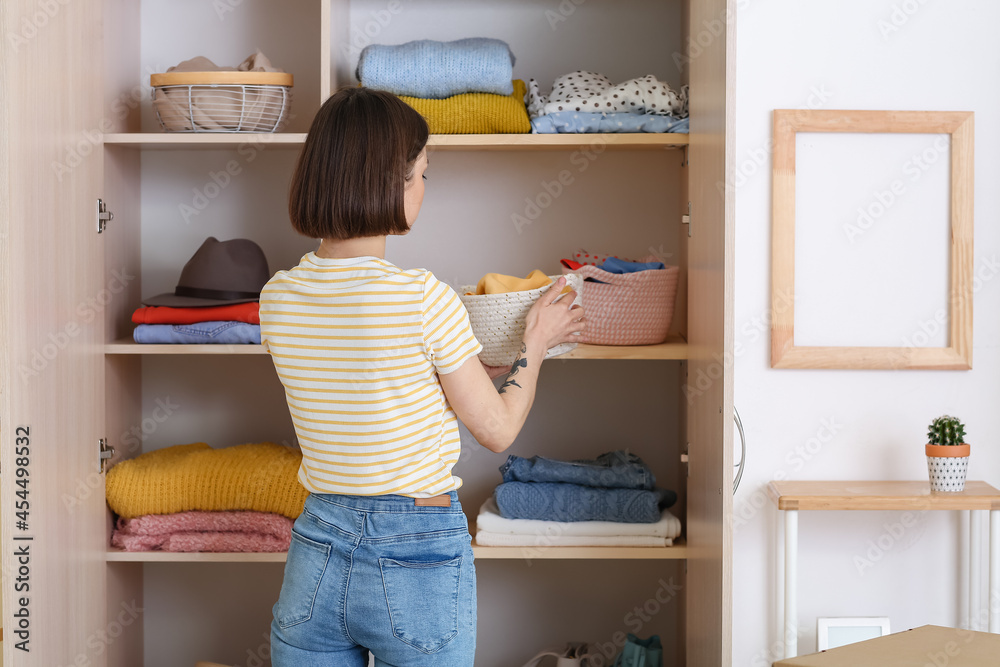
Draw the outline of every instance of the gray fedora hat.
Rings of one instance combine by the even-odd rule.
[[[263,250],[253,241],[246,239],[234,239],[222,242],[209,236],[182,269],[178,283],[173,293],[166,293],[142,300],[145,306],[192,307],[229,305],[259,300],[261,290],[271,277]]]

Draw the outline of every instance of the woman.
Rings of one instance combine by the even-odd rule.
[[[261,294],[261,332],[281,380],[304,458],[297,477],[310,493],[294,528],[279,598],[272,611],[271,654],[274,667],[364,667],[370,650],[379,666],[471,667],[475,653],[476,590],[471,538],[456,492],[462,481],[450,473],[461,452],[456,415],[482,445],[497,453],[509,448],[524,422],[533,400],[539,368],[546,350],[584,330],[582,309],[570,305],[575,295],[553,302],[565,284],[562,278],[529,311],[521,351],[498,392],[478,357],[481,347],[471,331],[467,313],[455,292],[424,269],[401,270],[384,259],[386,235],[405,235],[416,219],[423,199],[428,129],[422,117],[395,96],[359,87],[339,91],[321,107],[309,132],[291,187],[289,213],[295,230],[322,243],[293,269],[276,273]]]

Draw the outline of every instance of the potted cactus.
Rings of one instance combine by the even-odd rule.
[[[924,445],[927,458],[931,492],[959,492],[964,490],[971,445],[965,443],[965,428],[963,423],[955,417],[944,415],[931,422],[928,431],[929,444]]]

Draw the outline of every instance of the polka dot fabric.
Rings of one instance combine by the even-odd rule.
[[[573,259],[580,264],[598,266],[602,265],[610,257],[614,257],[626,261],[634,261],[627,258],[598,253],[592,253],[580,248],[573,255]]]
[[[684,85],[679,93],[672,90],[668,84],[650,75],[634,79],[615,85],[606,77],[600,74],[586,71],[576,71],[555,79],[549,96],[540,95],[537,80],[529,80],[528,103],[529,115],[533,118],[552,113],[568,111],[587,112],[652,114],[667,115],[682,118],[688,116],[688,87]]]

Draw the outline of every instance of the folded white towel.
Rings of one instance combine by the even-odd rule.
[[[664,509],[660,521],[653,523],[624,523],[600,521],[563,522],[522,519],[508,519],[501,516],[494,497],[490,497],[481,507],[477,520],[477,530],[497,535],[509,535],[528,536],[534,541],[529,544],[534,545],[539,538],[548,539],[552,537],[600,537],[641,536],[672,540],[680,536],[681,530],[680,520]],[[662,543],[651,546],[663,546]]]
[[[476,537],[476,544],[482,546],[521,547],[543,548],[549,547],[594,546],[667,547],[673,544],[673,539],[648,535],[623,535],[618,536],[610,535],[601,536],[549,535],[544,534],[530,535],[519,535],[495,533],[483,530],[477,530]]]

